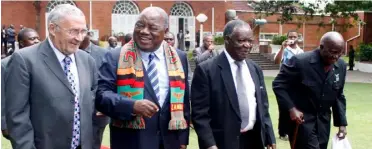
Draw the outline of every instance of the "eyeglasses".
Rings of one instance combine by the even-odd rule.
[[[175,39],[171,38],[164,38],[165,41],[173,41]]]
[[[86,36],[88,32],[88,30],[86,29],[78,30],[80,29],[67,29],[63,28],[60,26],[56,24],[55,24],[57,27],[67,32],[69,36],[71,36],[75,37],[79,35],[80,33],[82,36]]]

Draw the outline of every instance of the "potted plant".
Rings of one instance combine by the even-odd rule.
[[[287,40],[287,36],[283,35],[275,35],[272,40],[271,44],[270,45],[271,49],[271,53],[277,53],[281,47],[281,46],[283,42],[283,41]]]

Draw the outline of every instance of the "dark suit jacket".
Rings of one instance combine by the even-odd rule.
[[[75,96],[66,76],[56,55],[46,39],[41,43],[15,51],[8,64],[5,79],[5,95],[12,100],[5,100],[6,120],[12,144],[14,149],[62,149],[70,148],[72,139],[73,125],[74,102]],[[75,54],[76,63],[79,76],[80,94],[79,92],[80,112],[80,117],[81,143],[82,149],[92,149],[93,139],[92,116],[94,108],[94,98],[97,81],[97,69],[93,58],[85,52],[78,50]]]
[[[1,130],[5,130],[7,129],[5,115],[5,99],[6,101],[5,94],[5,78],[6,70],[6,66],[9,61],[11,56],[9,56],[1,60]]]
[[[239,143],[241,119],[240,120],[239,104],[231,70],[228,60],[224,52],[223,52],[215,58],[206,61],[197,66],[194,73],[191,92],[192,116],[193,124],[198,136],[199,146],[201,149],[205,149],[216,144],[219,149],[239,149]],[[275,137],[273,131],[270,115],[268,110],[269,104],[262,71],[257,64],[252,61],[247,59],[246,61],[251,75],[255,85],[257,106],[256,125],[260,126],[258,131],[260,132],[260,137],[263,145],[275,144]]]
[[[102,65],[105,54],[109,51],[106,49],[105,49],[93,44],[94,43],[90,43],[89,45],[84,51],[88,53],[94,58],[97,68],[98,70],[101,65]],[[109,122],[109,117],[103,115],[99,116],[96,115],[97,111],[95,110],[93,117],[93,122],[94,126],[103,127],[105,127]]]
[[[119,128],[111,124],[110,126],[111,144],[111,149],[158,149],[160,141],[162,139],[165,149],[175,149],[180,147],[180,145],[188,145],[189,129],[174,131],[167,130],[170,119],[170,102],[169,95],[162,107],[152,118],[145,118],[146,129],[142,130],[136,130],[124,128]],[[120,52],[120,48],[109,51],[106,55],[103,63],[100,69],[99,81],[96,103],[97,110],[112,118],[113,120],[128,120],[132,119],[134,100],[125,97],[117,94],[117,88],[116,84],[117,76],[117,68]],[[155,94],[147,77],[145,72],[145,83],[144,98],[152,101],[160,107]],[[189,89],[188,83],[186,80],[186,86],[184,100],[184,116],[188,123],[190,118]],[[185,74],[185,76],[188,76],[188,66],[186,53],[176,50],[181,60]]]
[[[332,67],[334,68],[327,74],[324,70],[324,66],[321,60],[319,49],[316,50],[308,52],[292,57],[287,65],[282,65],[279,73],[273,82],[273,89],[277,98],[279,106],[287,110],[295,107],[300,111],[304,113],[304,123],[299,128],[296,143],[297,148],[303,148],[303,145],[307,142],[307,137],[312,130],[317,126],[320,144],[328,141],[330,128],[331,110],[332,109],[335,126],[347,126],[346,115],[346,100],[343,91],[346,73],[346,66],[343,60],[338,60]],[[295,126],[295,122],[290,122],[290,134],[293,134]]]

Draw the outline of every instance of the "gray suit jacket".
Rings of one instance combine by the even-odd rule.
[[[1,60],[1,130],[5,130],[7,129],[6,125],[5,112],[5,78],[6,70],[6,66],[9,61],[11,56],[9,56]]]
[[[204,61],[205,61],[218,55],[220,54],[218,53],[217,49],[212,50],[212,52],[208,52],[204,47],[202,44],[202,46],[197,48],[193,51],[193,55],[195,62],[197,65],[203,62]]]
[[[90,43],[89,45],[84,51],[90,54],[94,59],[96,63],[97,68],[98,70],[103,61],[105,55],[108,51],[109,50],[105,49],[93,44],[94,43]],[[93,117],[93,125],[96,126],[101,127],[105,127],[109,122],[109,117],[105,116],[96,116],[96,112],[97,113],[95,110]]]
[[[42,43],[18,50],[13,54],[7,66],[7,72],[5,78],[5,83],[6,97],[11,97],[12,100],[6,100],[6,120],[11,139],[11,142],[14,149],[65,149],[70,148],[72,138],[74,103],[74,94],[59,62],[56,55],[49,44],[45,39]],[[93,58],[85,52],[78,50],[75,54],[77,68],[79,76],[80,92],[79,98],[81,111],[80,116],[81,128],[81,143],[82,149],[92,149],[93,139],[92,116],[94,109],[94,101],[97,82],[97,69]]]

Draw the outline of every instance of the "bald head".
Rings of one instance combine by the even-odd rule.
[[[340,33],[336,32],[327,32],[327,33],[323,35],[320,41],[320,53],[322,58],[326,65],[330,65],[334,63],[339,59],[342,54],[343,50],[344,52],[344,47],[345,43],[344,39]]]
[[[161,8],[159,7],[148,7],[146,8],[141,12],[139,17],[144,16],[144,15],[149,17],[150,16],[155,16],[160,15],[164,22],[164,28],[168,28],[169,25],[168,20],[169,20],[168,17],[167,13]]]

